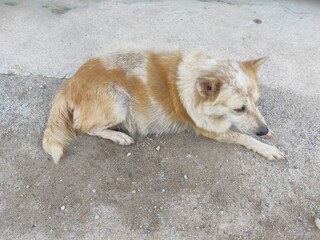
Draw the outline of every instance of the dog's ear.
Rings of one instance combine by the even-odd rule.
[[[214,96],[218,94],[222,85],[222,81],[218,79],[211,77],[199,77],[197,80],[196,87],[198,91],[201,96],[206,97]]]
[[[262,58],[251,60],[249,60],[242,62],[242,64],[246,69],[251,70],[255,72],[256,72],[259,67],[269,58],[267,57],[262,57]]]

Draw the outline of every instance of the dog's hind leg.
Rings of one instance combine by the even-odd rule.
[[[86,133],[90,134],[88,135],[98,136],[103,138],[108,139],[112,141],[121,145],[129,145],[133,143],[135,143],[134,142],[133,138],[122,132],[109,129],[105,128],[95,128]]]
[[[116,126],[121,126],[130,132],[131,129],[127,129],[127,123],[131,113],[131,98],[126,92],[119,87],[110,87],[109,89],[99,88],[101,89],[96,89],[94,93],[90,93],[90,101],[84,102],[79,108],[74,110],[74,123],[75,129],[78,129],[90,135],[97,136],[113,141],[121,145],[129,145],[133,143],[133,139],[125,133],[113,130]]]

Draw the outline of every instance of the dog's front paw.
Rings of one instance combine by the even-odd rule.
[[[262,144],[259,148],[255,149],[255,151],[264,157],[269,160],[283,160],[284,158],[284,153],[279,150],[279,149],[274,146],[269,145],[262,143]]]

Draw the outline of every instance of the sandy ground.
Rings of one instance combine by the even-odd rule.
[[[252,1],[238,4],[233,1],[222,2],[218,1],[153,2],[124,1],[116,3],[112,1],[31,1],[19,1],[7,0],[0,3],[0,80],[0,239],[320,239],[320,230],[314,225],[314,219],[320,216],[320,106],[320,71],[319,62],[320,20],[316,6],[295,3],[266,1]],[[196,135],[187,131],[177,135],[138,137],[135,144],[127,147],[119,146],[102,139],[80,134],[77,141],[68,148],[60,164],[56,166],[42,150],[41,141],[52,99],[59,86],[86,58],[94,55],[111,44],[126,40],[135,41],[146,39],[161,44],[178,44],[187,49],[197,48],[211,53],[220,58],[232,58],[243,59],[268,55],[270,60],[261,68],[261,83],[262,95],[260,106],[267,121],[276,133],[276,138],[261,140],[277,146],[286,153],[286,161],[271,162],[241,147],[219,143]]]

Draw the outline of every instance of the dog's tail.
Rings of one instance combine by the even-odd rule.
[[[73,117],[72,111],[68,104],[67,100],[61,92],[59,92],[54,99],[52,109],[51,107],[50,115],[47,128],[44,133],[43,142],[43,147],[46,152],[51,155],[55,163],[57,164],[63,154],[63,150],[66,145],[76,138],[75,132],[73,126]]]

